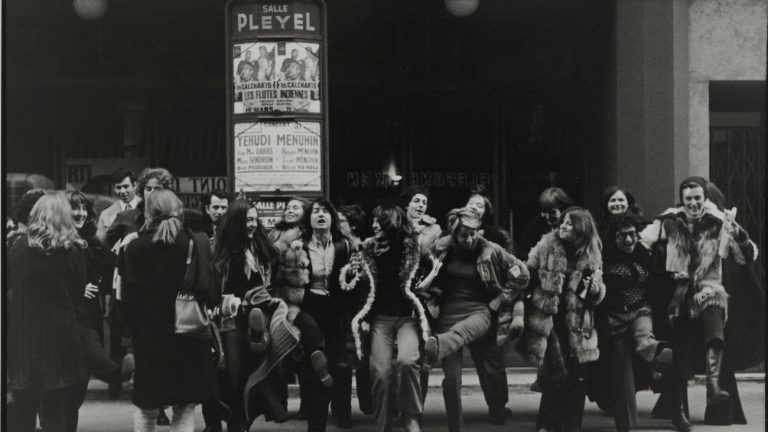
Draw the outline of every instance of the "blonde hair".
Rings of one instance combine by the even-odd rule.
[[[462,207],[453,209],[447,213],[446,217],[447,225],[447,229],[454,237],[457,233],[459,228],[462,226],[472,229],[477,229],[481,226],[482,222],[476,209],[469,207]]]
[[[566,209],[562,214],[560,220],[561,225],[567,215],[571,216],[570,217],[574,232],[576,237],[574,243],[577,255],[588,256],[588,257],[600,259],[601,255],[602,245],[595,222],[589,210],[577,206],[573,206]]]
[[[165,189],[155,191],[150,194],[146,201],[145,208],[145,223],[143,229],[148,229],[157,228],[152,240],[153,243],[161,242],[168,244],[174,244],[179,233],[183,228],[183,204],[179,198],[170,190]]]
[[[69,249],[73,247],[87,248],[87,243],[78,234],[72,218],[72,208],[64,194],[60,192],[54,192],[43,195],[31,209],[27,231],[29,247],[41,250],[48,255],[58,249]]]

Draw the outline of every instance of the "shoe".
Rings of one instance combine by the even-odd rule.
[[[263,353],[267,347],[267,337],[265,317],[262,311],[257,308],[253,308],[249,314],[249,327],[248,336],[250,344],[250,351],[255,354]]]
[[[329,388],[333,386],[333,379],[330,375],[328,371],[328,367],[327,360],[325,355],[322,351],[318,350],[311,353],[310,359],[312,366],[316,374],[320,380],[324,387]]]
[[[338,419],[337,420],[337,426],[342,429],[350,429],[352,428],[352,424],[351,419],[347,418],[340,418]]]
[[[438,361],[438,350],[439,352],[438,339],[433,336],[429,336],[425,344],[424,353],[425,351],[425,357],[424,362],[427,366],[432,367],[436,365]]]
[[[651,361],[651,365],[654,372],[659,373],[663,373],[666,369],[673,361],[673,351],[669,348],[665,344],[660,342],[657,347],[654,357]]]
[[[494,410],[489,416],[489,422],[494,425],[504,425],[508,419],[512,417],[512,413],[511,409],[505,407],[499,410]]]
[[[156,424],[160,426],[168,426],[170,425],[170,421],[167,416],[164,410],[165,409],[160,408],[159,410],[159,414],[156,421]]]
[[[529,389],[534,392],[536,392],[541,393],[542,391],[540,383],[538,379],[532,383]]]
[[[706,393],[707,404],[717,404],[725,402],[729,400],[730,396],[728,392],[720,388],[719,381],[723,359],[723,347],[719,344],[711,344],[707,349]]]

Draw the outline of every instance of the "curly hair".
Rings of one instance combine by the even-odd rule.
[[[39,199],[31,210],[28,229],[28,240],[29,246],[49,254],[59,249],[69,249],[74,247],[87,248],[87,243],[78,234],[72,218],[72,208],[64,194],[60,192],[47,193]]]
[[[149,180],[154,179],[158,180],[162,185],[164,189],[170,189],[173,178],[172,174],[165,168],[158,167],[156,168],[146,168],[140,173],[136,182],[137,193],[143,194],[144,189]]]

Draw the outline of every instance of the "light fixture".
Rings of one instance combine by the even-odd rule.
[[[479,3],[479,0],[444,0],[446,8],[453,16],[460,17],[465,17],[470,15],[474,13],[478,7]]]
[[[106,0],[73,0],[73,8],[79,17],[86,20],[96,20],[100,18],[105,14],[108,5]]]

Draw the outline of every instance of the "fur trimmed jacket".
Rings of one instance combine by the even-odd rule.
[[[665,255],[665,271],[688,275],[689,279],[677,284],[677,288],[672,300],[671,309],[683,304],[694,318],[708,306],[722,307],[727,312],[728,296],[722,282],[722,260],[732,255],[737,263],[743,265],[753,262],[757,255],[756,245],[750,241],[746,232],[740,228],[734,232],[725,228],[724,224],[725,220],[724,215],[712,205],[705,205],[703,216],[694,223],[689,223],[683,208],[670,208],[663,213],[640,233],[642,243],[650,249],[656,242],[663,242]],[[705,293],[704,299],[699,302],[687,291],[691,289],[693,294]]]
[[[554,329],[553,317],[565,307],[565,320],[568,332],[569,346],[560,348],[569,350],[579,363],[585,363],[597,360],[599,356],[594,316],[594,307],[602,301],[605,295],[605,285],[597,272],[602,266],[601,256],[582,256],[577,258],[570,272],[564,244],[555,233],[551,232],[543,236],[539,243],[531,249],[526,263],[531,273],[536,275],[537,281],[529,286],[531,310],[526,313],[524,332],[517,342],[517,350],[528,361],[539,367],[543,364],[548,338]],[[587,294],[583,300],[577,293],[580,289],[585,272],[593,272],[593,282],[599,288],[596,294]],[[568,357],[561,352],[558,358],[563,359]]]
[[[374,258],[375,241],[372,237],[363,242],[359,251],[349,264],[342,268],[339,278],[343,290],[354,290],[360,284],[363,291],[359,293],[364,300],[361,306],[352,319],[351,326],[357,355],[361,360],[363,356],[363,337],[361,332],[365,332],[369,336],[370,325],[369,314],[376,300],[378,276],[378,268]],[[404,239],[404,247],[398,279],[400,288],[413,305],[413,315],[419,326],[421,342],[424,343],[430,334],[430,329],[424,306],[411,288],[413,279],[419,269],[421,260],[430,256],[422,254],[416,234],[414,233]]]
[[[499,313],[499,324],[498,333],[499,339],[504,339],[509,333],[511,323],[516,323],[515,333],[522,331],[524,309],[522,300],[524,289],[528,286],[530,274],[525,264],[497,244],[480,237],[477,246],[478,255],[477,262],[477,270],[490,298],[489,305],[490,309]],[[440,238],[435,242],[432,252],[442,262],[448,253],[452,243],[451,235]],[[440,275],[439,273],[434,283],[439,293]]]

